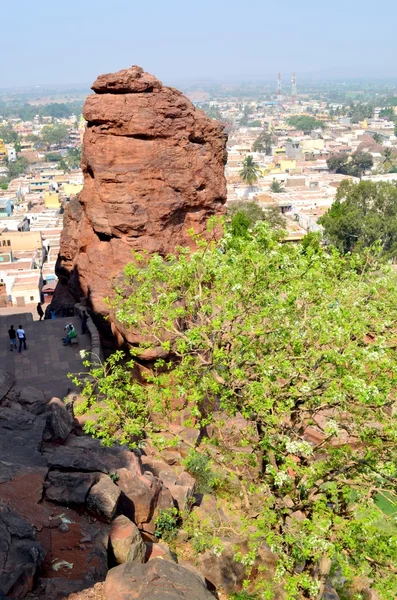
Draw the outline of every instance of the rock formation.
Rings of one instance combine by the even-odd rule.
[[[195,480],[181,467],[171,468],[166,462],[144,455],[140,456],[121,446],[106,448],[91,437],[83,435],[78,421],[74,420],[64,403],[54,397],[48,401],[41,392],[30,387],[18,388],[11,374],[0,370],[0,598],[22,599],[34,588],[34,598],[42,600],[61,600],[70,593],[88,587],[105,578],[109,567],[109,548],[113,549],[113,563],[136,562],[143,563],[154,559],[159,554],[153,551],[154,541],[155,521],[161,510],[170,510],[195,492]],[[173,482],[170,490],[158,475],[162,474]]]
[[[135,66],[119,72],[98,77],[92,87],[95,93],[87,98],[83,113],[87,123],[83,146],[82,168],[84,175],[84,187],[79,197],[71,201],[65,213],[65,221],[57,270],[60,281],[53,304],[54,310],[86,295],[94,314],[103,315],[108,311],[104,300],[112,291],[112,285],[126,264],[132,260],[132,250],[165,255],[173,251],[177,245],[192,245],[189,229],[205,235],[207,221],[210,216],[223,214],[226,197],[226,188],[224,174],[226,136],[221,124],[209,118],[177,90],[165,86],[153,76]]]

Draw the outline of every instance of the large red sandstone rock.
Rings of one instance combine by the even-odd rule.
[[[60,281],[54,301],[54,309],[70,301],[70,291],[75,298],[87,295],[95,313],[106,314],[107,308],[104,300],[112,291],[113,284],[125,265],[132,260],[131,250],[167,255],[178,245],[192,245],[189,229],[205,235],[208,217],[223,214],[226,195],[224,168],[226,160],[226,137],[221,124],[209,118],[178,91],[165,86],[153,76],[135,66],[119,72],[98,77],[92,88],[96,93],[88,97],[84,109],[87,126],[84,137],[82,167],[84,175],[84,187],[78,198],[71,201],[65,213],[65,222],[57,268]]]

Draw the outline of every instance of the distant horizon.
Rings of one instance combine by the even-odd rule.
[[[349,68],[345,67],[332,67],[303,72],[287,70],[281,73],[283,85],[288,88],[291,82],[292,72],[296,73],[297,80],[305,84],[312,83],[339,83],[337,84],[360,82],[372,83],[381,82],[393,83],[397,86],[397,68],[393,71],[381,70],[369,70]],[[183,85],[211,85],[255,83],[256,84],[271,84],[276,82],[278,71],[273,74],[234,74],[218,76],[210,75],[192,76],[194,75],[174,77],[165,79],[151,72],[166,85],[178,84]],[[56,87],[63,91],[73,87],[77,91],[90,90],[95,78],[91,82],[85,81],[71,81],[47,83],[22,83],[15,85],[0,87],[0,92],[23,90],[46,89],[55,91]],[[129,68],[125,66],[117,70]],[[98,73],[97,76],[106,72]]]

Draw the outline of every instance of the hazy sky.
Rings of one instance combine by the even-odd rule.
[[[373,74],[378,70],[381,75],[397,75],[396,0],[384,0],[378,3],[367,0],[272,0],[144,0],[2,0],[1,6],[0,67],[0,88],[7,86],[70,83],[91,83],[98,74],[121,69],[135,63],[167,82],[185,78],[231,78],[256,76],[265,78],[278,71],[305,73],[332,68],[367,69]]]

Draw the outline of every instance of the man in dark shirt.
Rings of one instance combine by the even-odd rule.
[[[13,325],[11,325],[9,330],[8,331],[10,342],[10,349],[12,352],[14,348],[16,349],[17,347],[16,332]]]

